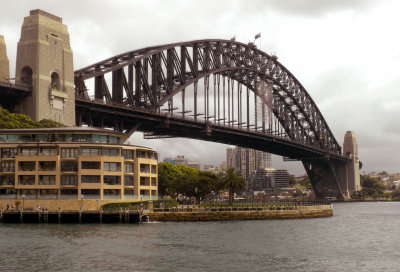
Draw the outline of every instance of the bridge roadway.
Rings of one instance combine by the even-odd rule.
[[[175,115],[152,113],[142,110],[133,108],[116,103],[111,105],[86,99],[82,97],[75,97],[75,105],[78,122],[76,124],[81,125],[82,118],[90,118],[90,122],[96,126],[104,127],[108,127],[133,128],[138,131],[150,133],[155,133],[153,138],[174,137],[182,137],[215,142],[240,146],[250,148],[267,152],[297,160],[310,161],[321,159],[333,159],[337,161],[345,162],[349,159],[341,154],[328,151],[315,145],[311,145],[298,141],[277,135],[267,134],[244,128],[212,124],[204,121],[196,121],[192,118],[185,116],[185,118]],[[31,94],[31,88],[21,85],[0,83],[0,102],[3,107],[10,110],[23,99]]]
[[[112,105],[97,102],[76,96],[75,103],[78,125],[82,120],[78,119],[90,116],[92,124],[96,126],[115,127],[115,122],[119,122],[119,127],[134,128],[138,131],[155,133],[153,138],[182,137],[215,142],[240,146],[250,148],[267,152],[297,160],[308,161],[323,159],[332,159],[343,162],[349,159],[341,154],[330,152],[321,148],[290,139],[282,136],[266,134],[243,128],[211,124],[204,121],[196,121],[192,118],[187,117],[183,118],[175,115],[152,113],[143,110],[133,109],[129,107],[115,103]]]
[[[26,86],[28,85],[15,84],[0,82],[0,103],[2,107],[12,112],[14,108],[14,106],[19,104],[24,98],[30,95],[31,95],[32,87]]]

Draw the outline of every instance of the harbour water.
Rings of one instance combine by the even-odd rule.
[[[341,271],[400,271],[400,245],[398,236],[400,224],[400,202],[370,202],[368,203],[333,203],[334,216],[326,218],[277,220],[218,222],[187,222],[149,223],[124,225],[90,224],[0,224],[0,271]]]

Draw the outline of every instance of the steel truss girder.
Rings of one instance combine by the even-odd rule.
[[[76,96],[88,98],[85,80],[91,78],[102,78],[101,89],[96,90],[96,99],[102,93],[107,104],[122,102],[123,98],[122,91],[126,93],[126,98],[123,102],[124,106],[155,112],[166,102],[170,103],[169,110],[173,110],[172,97],[190,85],[211,74],[223,74],[249,87],[261,99],[263,94],[257,94],[255,85],[258,78],[274,85],[273,92],[274,99],[273,112],[289,136],[294,141],[306,142],[312,145],[317,145],[331,153],[340,154],[341,149],[325,120],[312,98],[296,78],[273,56],[267,54],[252,46],[237,42],[222,40],[199,40],[186,42],[150,47],[121,54],[79,70],[75,71]],[[104,75],[113,72],[113,87],[111,96],[104,78]],[[126,79],[124,68],[129,67],[128,76],[131,80]],[[135,90],[130,87],[134,77],[135,79]]]

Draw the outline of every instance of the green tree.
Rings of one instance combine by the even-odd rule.
[[[61,127],[65,127],[67,126],[63,124],[50,119],[43,119],[38,122],[44,127],[47,128]]]
[[[383,183],[382,184],[378,178],[372,177],[365,175],[361,175],[361,179],[360,181],[363,188],[361,193],[365,196],[368,196],[373,198],[382,197],[384,192],[386,188],[386,187]]]
[[[235,169],[233,168],[228,168],[224,176],[223,181],[225,185],[225,188],[229,190],[229,204],[232,205],[233,203],[234,197],[234,193],[236,193],[244,190],[246,185],[245,180],[239,175],[235,173]]]
[[[46,119],[41,120],[40,122],[36,122],[32,120],[29,116],[23,114],[11,113],[6,110],[7,109],[0,108],[0,129],[13,129],[36,128],[43,128],[60,127],[64,127],[66,126],[62,124],[52,120]]]
[[[311,189],[311,182],[309,178],[310,177],[308,177],[304,178],[301,182],[300,180],[300,185],[301,185],[308,189]]]
[[[289,184],[293,186],[294,185],[296,184],[296,181],[293,175],[289,175]]]
[[[177,179],[178,176],[180,175],[176,167],[170,163],[160,162],[158,168],[158,175],[159,193],[162,195],[167,195],[174,196],[174,194],[178,192],[176,192],[175,183]]]
[[[159,187],[159,191],[161,195],[169,195],[173,197],[180,194],[190,197],[196,197],[197,201],[211,194],[212,190],[216,193],[223,188],[220,177],[208,171],[200,171],[194,168],[182,165],[177,165],[175,166],[169,163],[160,162],[158,167]]]
[[[398,198],[396,199],[400,198],[400,189],[397,189],[392,191],[392,197],[394,198]]]

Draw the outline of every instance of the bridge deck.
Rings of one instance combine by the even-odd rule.
[[[138,126],[138,131],[146,132],[163,131],[167,133],[172,137],[183,137],[216,142],[241,146],[255,149],[299,160],[312,160],[327,157],[342,161],[347,161],[347,158],[340,154],[334,153],[318,147],[286,138],[253,131],[246,128],[241,128],[229,126],[210,124],[204,121],[195,121],[189,118],[180,118],[164,114],[151,113],[126,107],[122,105],[108,105],[77,97],[76,100],[76,114],[89,115],[95,123],[112,127],[116,119],[127,127]]]
[[[19,104],[21,100],[30,95],[31,95],[32,89],[31,87],[24,85],[22,85],[7,83],[0,82],[0,103],[2,107],[10,111],[12,111],[15,105]]]

